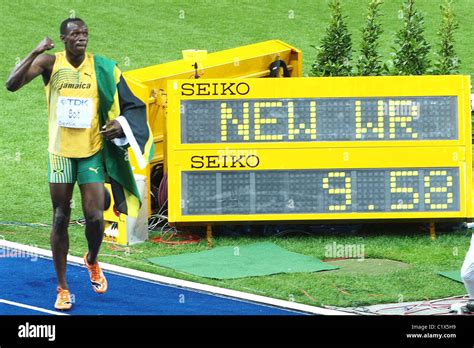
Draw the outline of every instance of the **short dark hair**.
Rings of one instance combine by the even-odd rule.
[[[63,21],[60,26],[60,34],[62,35],[66,35],[67,33],[67,27],[69,23],[77,22],[81,22],[85,24],[85,22],[81,19],[77,17],[75,18],[68,18]]]

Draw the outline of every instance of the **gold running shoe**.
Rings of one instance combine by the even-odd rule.
[[[69,310],[72,308],[71,295],[69,290],[63,289],[61,287],[57,287],[57,298],[54,307],[58,310],[62,310],[64,311]]]
[[[96,293],[101,294],[106,292],[108,287],[107,281],[100,267],[98,262],[92,265],[88,263],[87,259],[88,255],[88,253],[86,253],[84,257],[84,262],[89,272],[90,279],[91,283],[93,289]]]

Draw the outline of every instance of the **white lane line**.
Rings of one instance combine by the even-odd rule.
[[[114,265],[100,262],[101,268],[119,274],[129,276],[140,279],[189,289],[202,291],[208,293],[221,295],[234,298],[242,299],[247,301],[269,305],[287,309],[291,309],[302,312],[323,315],[356,315],[354,314],[342,311],[317,307],[304,304],[267,297],[224,288],[187,281],[136,270]],[[4,240],[0,240],[0,246],[21,250],[34,254],[52,258],[52,251]],[[83,259],[79,257],[68,255],[67,259],[71,263],[83,265]]]
[[[5,304],[14,306],[28,309],[49,314],[58,315],[69,315],[69,314],[53,311],[38,307],[25,304],[17,302],[7,300],[3,299],[0,299],[0,303],[4,303]],[[8,316],[8,313],[4,313],[7,314]]]

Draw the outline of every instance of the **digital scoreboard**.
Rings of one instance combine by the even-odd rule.
[[[180,80],[170,81],[168,87],[167,142],[167,165],[169,189],[169,221],[179,223],[208,223],[212,222],[395,219],[432,219],[453,218],[464,219],[472,217],[472,181],[470,91],[469,76],[411,76],[407,77],[382,77]]]
[[[182,127],[181,132],[181,143],[201,144],[206,143],[238,143],[272,141],[296,142],[303,141],[394,140],[416,140],[457,139],[457,97],[438,97],[384,98],[333,98],[281,99],[277,101],[266,99],[257,101],[248,99],[220,101],[183,100],[181,104]],[[421,113],[425,116],[420,118]]]

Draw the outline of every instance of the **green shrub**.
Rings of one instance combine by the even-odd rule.
[[[371,0],[367,12],[367,20],[366,24],[362,30],[361,52],[356,66],[358,75],[367,76],[371,76],[381,75],[383,70],[381,59],[381,55],[378,53],[379,39],[382,32],[381,25],[379,20],[380,14],[379,8],[382,3],[382,0]]]
[[[429,56],[430,46],[424,37],[424,16],[415,8],[415,0],[406,0],[400,13],[400,16],[403,22],[403,27],[397,32],[395,40],[396,47],[393,62],[393,70],[390,72],[396,75],[422,75],[427,73],[430,67],[430,63]]]
[[[442,75],[456,74],[459,72],[460,60],[456,54],[454,44],[455,44],[454,33],[459,27],[459,25],[455,19],[454,13],[451,1],[445,0],[445,2],[440,6],[442,14],[442,20],[438,34],[441,40],[439,51],[437,53],[437,58],[433,72],[435,74],[444,74]]]
[[[312,66],[311,74],[314,76],[347,76],[351,75],[351,67],[350,63],[352,55],[352,47],[351,36],[344,21],[345,17],[343,15],[340,0],[331,0],[329,4],[332,14],[331,22],[326,31],[326,35],[322,40],[321,46],[316,48],[319,51],[315,61]]]

